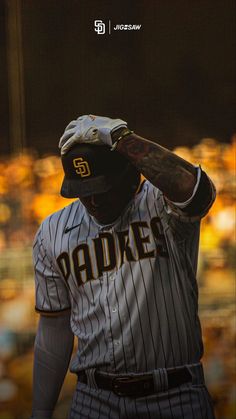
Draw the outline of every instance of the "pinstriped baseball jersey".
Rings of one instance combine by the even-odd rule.
[[[145,180],[141,189],[127,206],[120,217],[112,225],[99,225],[94,218],[89,215],[86,209],[79,200],[48,217],[42,224],[35,238],[34,249],[36,292],[36,309],[40,312],[59,312],[71,308],[71,325],[73,332],[78,338],[78,352],[71,365],[72,372],[96,367],[105,371],[126,372],[144,372],[159,368],[176,366],[198,362],[202,355],[202,345],[201,330],[197,312],[198,298],[196,278],[199,238],[200,218],[207,213],[215,198],[215,190],[212,184],[212,198],[210,204],[200,215],[190,218],[175,206],[167,204],[162,193],[149,182]]]

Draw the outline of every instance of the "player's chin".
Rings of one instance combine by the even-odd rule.
[[[94,216],[94,217],[97,221],[100,224],[104,224],[104,225],[113,223],[114,222],[115,222],[118,217],[119,216],[109,216],[109,217],[104,216],[98,217],[100,216]]]
[[[94,211],[94,212],[90,214],[96,219],[98,223],[105,224],[109,224],[115,222],[117,218],[121,215],[115,212],[110,211],[104,212]]]

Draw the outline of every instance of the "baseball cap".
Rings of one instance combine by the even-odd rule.
[[[61,156],[62,163],[65,175],[61,187],[61,195],[67,198],[84,197],[95,194],[103,193],[108,191],[121,180],[129,164],[128,160],[117,152],[115,151],[111,152],[109,147],[105,145],[98,145],[81,143],[74,146],[65,154]]]

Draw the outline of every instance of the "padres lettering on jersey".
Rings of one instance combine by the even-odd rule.
[[[198,296],[196,277],[200,218],[203,214],[193,218],[187,217],[177,209],[166,207],[162,195],[158,189],[146,181],[142,189],[127,207],[121,216],[113,225],[105,226],[98,225],[78,200],[44,221],[36,237],[34,248],[36,292],[36,309],[43,312],[59,312],[71,307],[71,327],[79,343],[78,352],[70,367],[72,371],[97,367],[107,371],[126,372],[139,372],[150,371],[156,368],[170,367],[198,362],[202,355],[201,330],[197,314]]]
[[[165,238],[162,232],[161,222],[159,217],[153,217],[150,222],[150,226],[146,221],[139,221],[131,223],[129,230],[119,231],[114,233],[106,232],[101,233],[95,238],[90,241],[90,245],[86,243],[81,243],[70,252],[62,252],[57,258],[57,262],[64,279],[68,280],[72,270],[76,278],[79,286],[87,281],[99,278],[105,272],[111,271],[117,268],[121,268],[125,261],[134,262],[139,259],[152,258],[156,255],[163,257],[167,257],[168,255]],[[131,234],[134,239],[129,239]],[[133,241],[133,246],[129,244]],[[149,250],[146,249],[149,244]],[[152,234],[152,241],[150,236]]]

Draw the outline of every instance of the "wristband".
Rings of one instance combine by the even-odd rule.
[[[133,134],[134,131],[132,131],[128,129],[126,129],[122,134],[115,142],[112,146],[110,150],[111,151],[115,151],[120,140],[127,136],[131,134]]]

